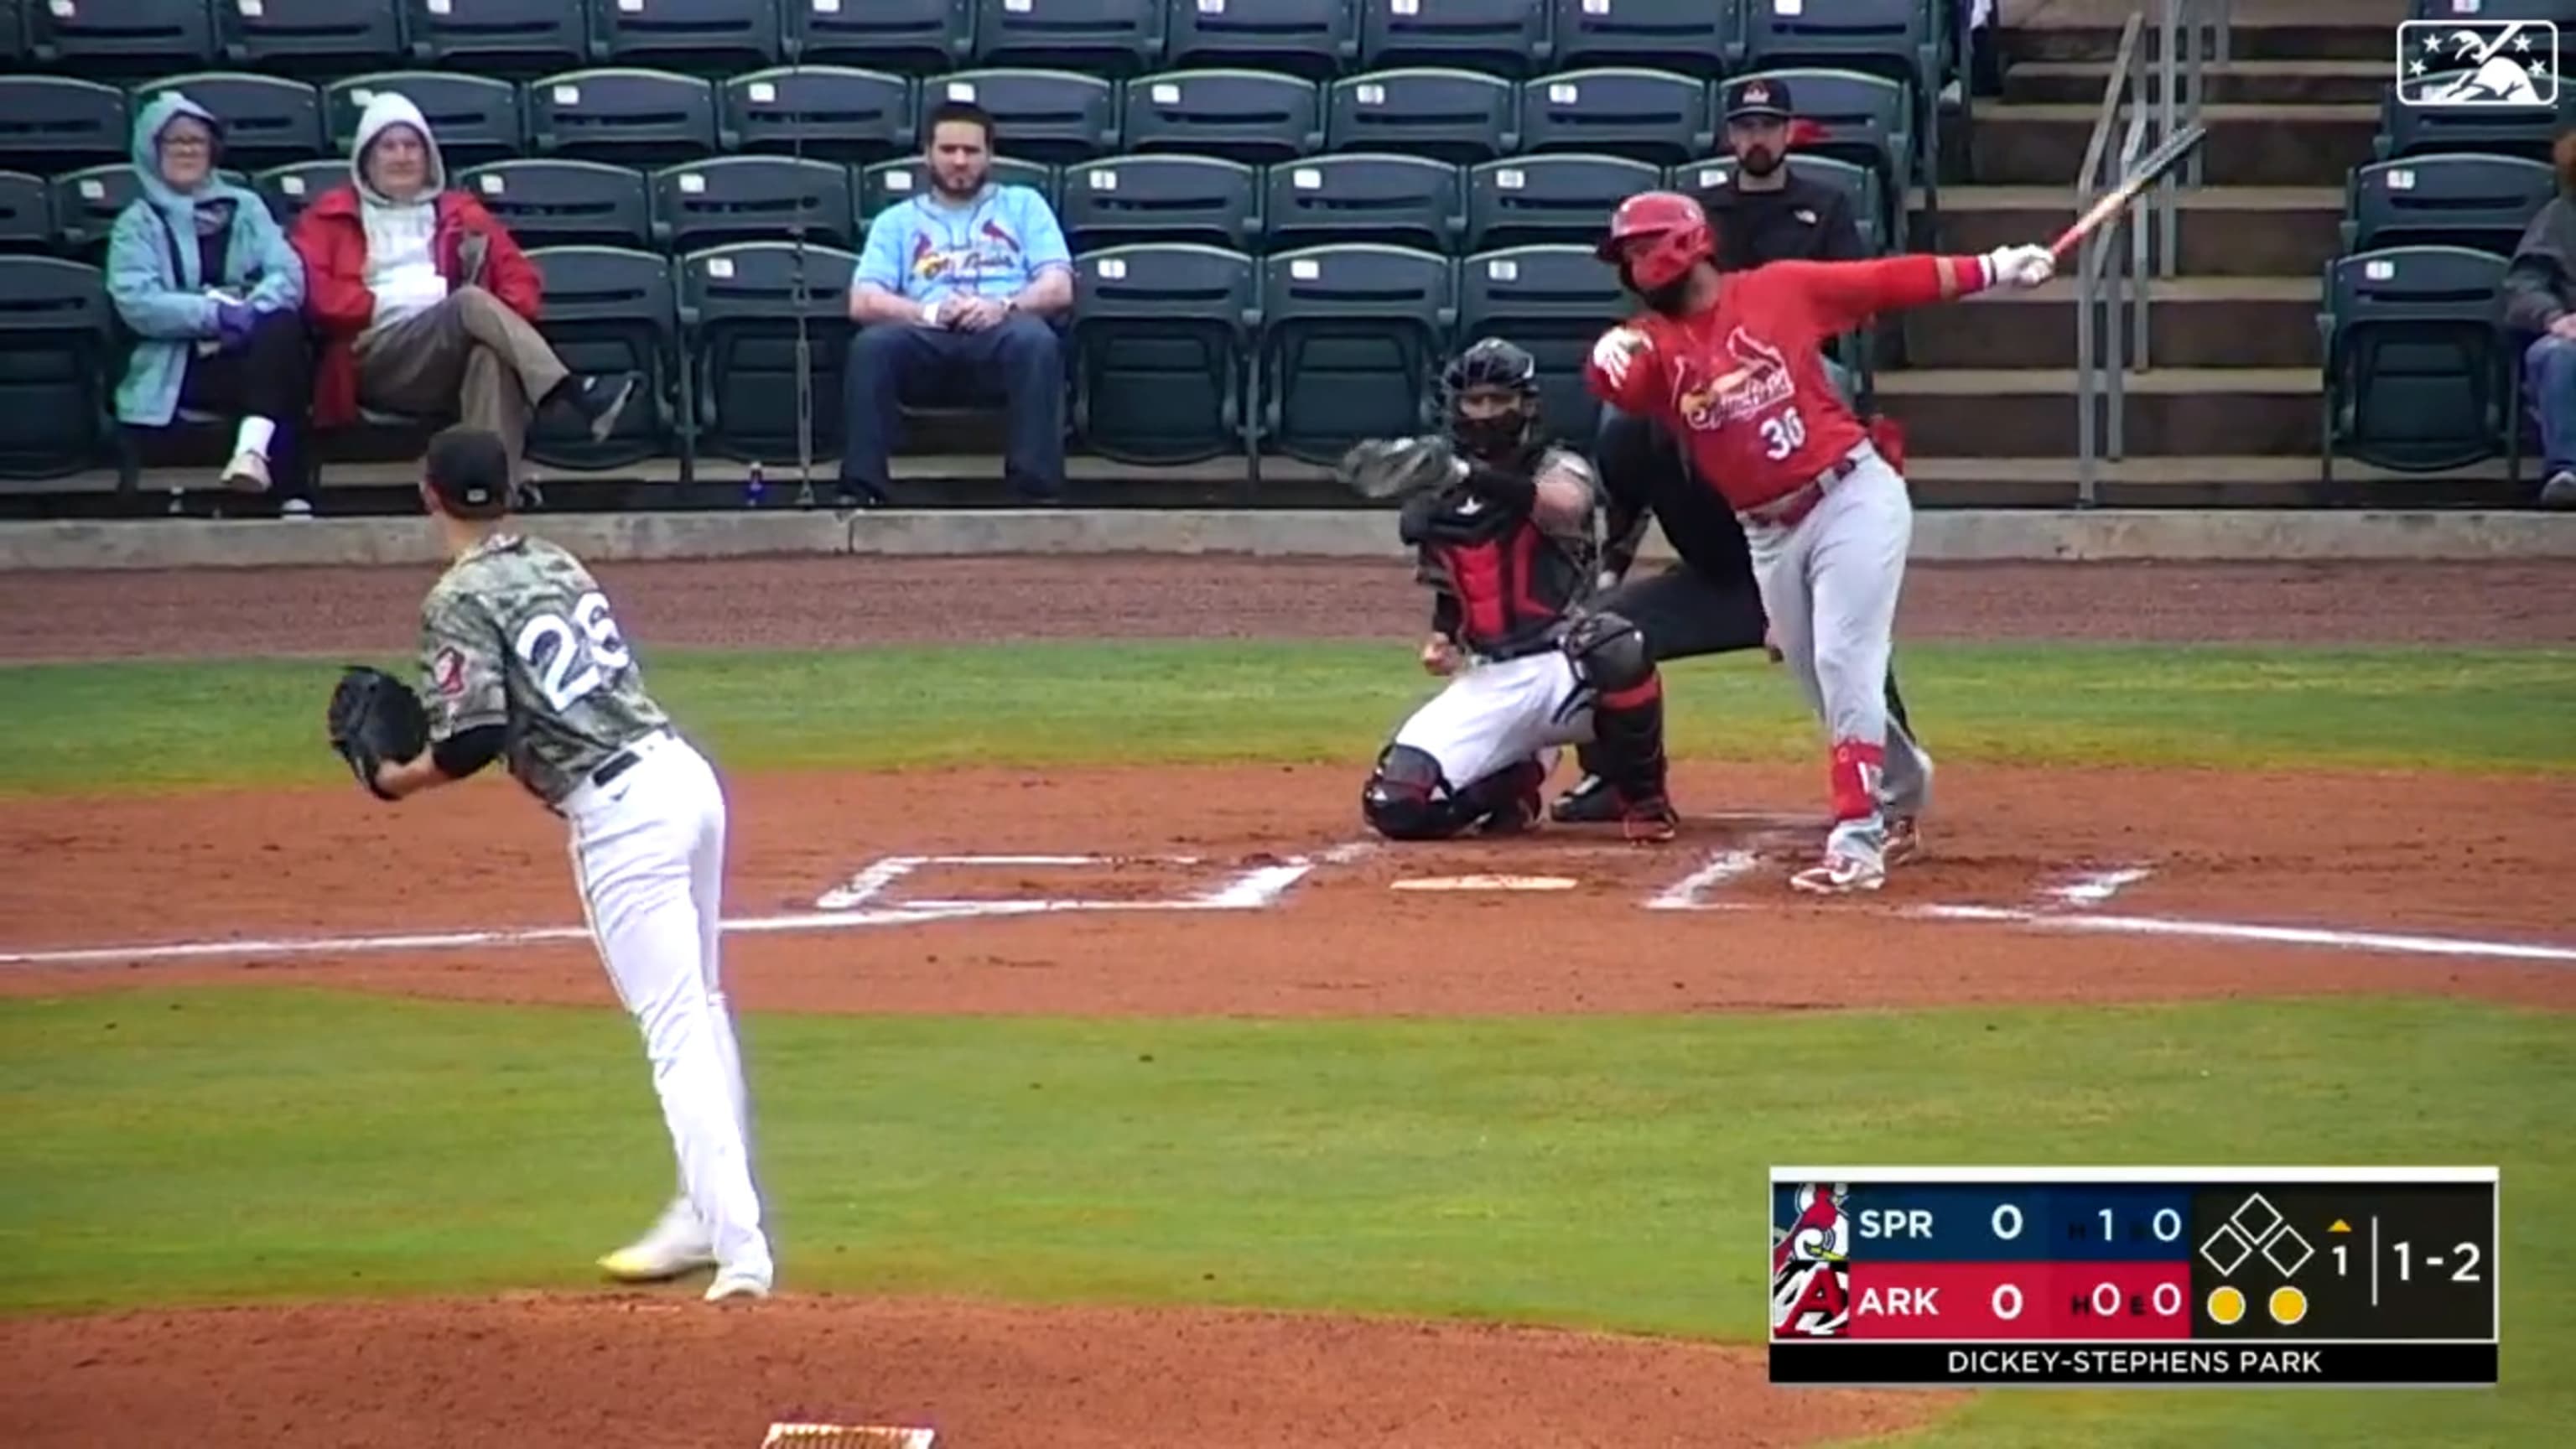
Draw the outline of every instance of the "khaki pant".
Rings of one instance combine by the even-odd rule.
[[[568,377],[568,371],[536,328],[484,289],[469,284],[428,310],[363,332],[355,341],[360,404],[389,411],[432,416],[456,415],[463,424],[492,431],[501,437],[515,469],[519,468],[527,425],[534,408]]]

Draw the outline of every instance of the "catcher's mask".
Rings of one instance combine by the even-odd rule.
[[[1674,314],[1686,297],[1688,278],[1698,262],[1713,262],[1716,254],[1714,233],[1704,208],[1691,197],[1674,192],[1652,191],[1631,196],[1615,210],[1606,236],[1595,251],[1600,259],[1616,267],[1624,284],[1657,312]]]
[[[1536,361],[1524,350],[1501,338],[1488,338],[1475,343],[1450,361],[1440,378],[1443,416],[1451,441],[1460,454],[1490,462],[1508,459],[1534,445],[1540,426],[1540,396]]]

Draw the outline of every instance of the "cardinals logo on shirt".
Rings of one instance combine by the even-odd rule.
[[[1708,431],[1750,418],[1795,395],[1795,385],[1782,350],[1755,338],[1740,325],[1725,339],[1728,358],[1736,365],[1713,378],[1701,379],[1697,360],[1685,358],[1675,372],[1675,408],[1684,425],[1695,431]]]
[[[944,247],[935,244],[927,232],[916,232],[909,261],[911,274],[920,282],[947,281],[953,284],[970,282],[986,275],[1010,275],[1018,266],[1022,249],[1019,240],[992,220],[985,220],[977,227],[971,241],[964,246]]]

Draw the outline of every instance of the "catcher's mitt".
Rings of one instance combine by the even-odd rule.
[[[1345,453],[1337,471],[1342,482],[1368,499],[1381,500],[1404,497],[1449,486],[1465,474],[1465,469],[1446,439],[1434,436],[1393,439],[1366,439]]]
[[[332,694],[327,713],[330,744],[350,767],[360,784],[381,799],[392,800],[376,783],[377,766],[384,760],[405,761],[415,758],[427,746],[428,716],[412,688],[393,676],[370,666],[346,666]]]

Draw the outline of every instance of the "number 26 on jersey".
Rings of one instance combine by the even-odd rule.
[[[558,613],[539,614],[526,621],[513,642],[514,651],[526,667],[550,709],[559,713],[600,687],[609,676],[627,668],[633,661],[603,593],[594,590],[579,597],[569,619]]]

